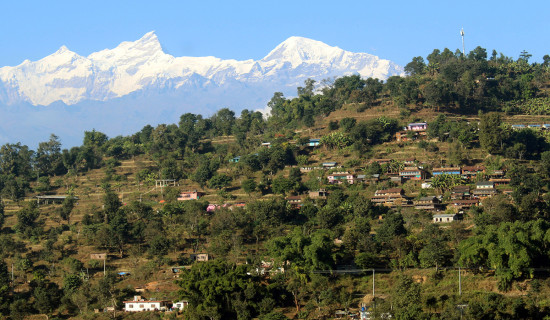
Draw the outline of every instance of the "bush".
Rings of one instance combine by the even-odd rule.
[[[72,272],[76,273],[81,271],[83,267],[84,266],[82,262],[74,258],[70,257],[63,259],[63,263],[68,267],[69,267]]]
[[[260,320],[285,320],[290,319],[284,315],[284,314],[276,312],[271,312],[269,313],[259,317]]]

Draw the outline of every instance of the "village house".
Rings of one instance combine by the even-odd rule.
[[[326,199],[328,195],[328,192],[324,189],[320,189],[316,191],[309,191],[308,196],[312,199]]]
[[[192,254],[191,253],[190,258],[198,262],[204,262],[209,261],[209,257],[210,258],[208,253],[202,253],[198,254]]]
[[[406,128],[406,130],[415,131],[426,131],[427,129],[427,124],[426,122],[422,122],[420,123],[409,123]]]
[[[380,204],[391,207],[399,206],[408,203],[408,200],[405,198],[403,189],[399,188],[389,188],[391,189],[380,190],[376,190],[374,197],[370,200],[376,204]]]
[[[171,301],[163,300],[156,300],[152,299],[148,300],[143,299],[141,296],[134,296],[134,299],[130,301],[124,301],[123,303],[125,304],[124,311],[129,312],[155,311],[164,311],[169,310],[171,305]]]
[[[463,200],[461,199],[457,199],[455,200],[451,200],[451,204],[450,202],[451,207],[459,212],[459,211],[468,210],[473,206],[475,206],[479,205],[479,200],[477,199],[467,199]]]
[[[432,172],[433,176],[444,174],[455,175],[461,175],[461,168],[459,167],[441,167],[439,168],[433,168]]]
[[[348,172],[337,172],[332,174],[327,177],[329,185],[330,184],[341,184],[345,182],[349,184],[353,184],[354,182],[354,176]]]
[[[412,167],[415,166],[416,162],[416,159],[414,158],[408,158],[404,160],[403,163],[406,166]]]
[[[395,137],[397,142],[405,142],[414,140],[417,138],[418,134],[417,132],[409,131],[399,131],[395,133]]]
[[[494,187],[494,183],[490,181],[481,181],[476,183],[476,189],[493,189]]]
[[[201,198],[204,194],[203,192],[199,192],[195,190],[196,191],[182,192],[180,195],[177,199],[178,201],[197,200]]]
[[[399,176],[403,177],[404,179],[411,180],[424,180],[426,177],[426,173],[424,170],[420,169],[417,167],[405,167],[403,170],[399,171]]]
[[[421,123],[410,123],[400,131],[396,132],[395,137],[398,142],[403,142],[415,140],[423,138],[427,136],[427,123],[423,122]]]
[[[372,162],[375,162],[381,165],[388,164],[390,164],[392,161],[392,159],[373,159]]]
[[[466,179],[471,179],[476,177],[478,175],[476,174],[484,173],[485,171],[485,167],[481,166],[464,166],[462,169],[462,176]]]
[[[271,147],[271,143],[269,142],[263,142],[262,144],[261,142],[261,147],[265,147],[269,148]]]
[[[230,204],[225,204],[221,205],[215,204],[209,204],[206,209],[206,211],[210,213],[216,211],[217,209],[230,207]]]
[[[506,170],[494,170],[490,176],[492,178],[504,178],[506,172],[504,171]]]
[[[237,202],[239,203],[235,203],[229,207],[231,208],[229,209],[233,210],[233,208],[244,208],[246,207],[246,203],[244,202]]]
[[[510,178],[490,178],[489,181],[493,183],[495,187],[503,185],[507,185],[510,184],[511,180]]]
[[[437,214],[433,215],[433,223],[449,223],[455,221],[462,220],[462,216],[458,214]]]
[[[156,179],[155,182],[155,188],[163,188],[169,186],[176,186],[176,180],[174,179]]]
[[[386,175],[390,180],[393,183],[397,184],[401,184],[405,182],[405,181],[404,177],[399,175],[399,174],[390,173]]]
[[[57,204],[61,204],[66,198],[71,197],[75,200],[79,201],[79,198],[75,196],[59,195],[44,195],[42,196],[35,196],[36,199],[38,204],[51,204],[49,203]]]
[[[320,145],[320,139],[309,139],[309,141],[307,145],[310,147],[315,147]]]
[[[496,194],[498,190],[494,189],[494,183],[489,181],[482,181],[476,183],[476,188],[472,193],[472,197],[475,199],[484,199],[490,197],[491,197]]]
[[[440,200],[434,196],[429,196],[427,197],[423,197],[419,199],[414,201],[415,209],[419,210],[423,210],[438,211],[442,210],[444,206],[442,205]]]
[[[451,198],[452,200],[456,200],[469,199],[470,197],[470,191],[469,186],[465,185],[458,185],[460,186],[455,186],[451,191]]]
[[[328,169],[335,168],[337,166],[337,162],[323,162],[322,165],[323,168]]]
[[[475,199],[479,199],[481,200],[492,197],[498,193],[496,189],[474,189],[472,193],[472,198]]]
[[[355,177],[355,183],[363,183],[367,181],[368,180],[366,175],[362,174],[360,174]]]
[[[178,310],[179,311],[183,311],[189,304],[190,303],[186,300],[182,300],[173,303],[172,306],[171,310],[174,311]]]
[[[229,162],[234,163],[238,163],[240,160],[241,156],[237,156],[229,160]]]
[[[300,196],[288,196],[286,199],[287,203],[289,203],[290,204],[292,208],[298,208],[302,206],[302,197]]]

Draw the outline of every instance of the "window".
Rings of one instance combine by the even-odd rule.
[[[133,308],[133,304],[129,304],[128,308]]]
[[[141,303],[139,306],[140,309],[143,309],[144,307],[143,303],[142,305]]]

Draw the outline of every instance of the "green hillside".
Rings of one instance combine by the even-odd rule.
[[[47,317],[51,319],[154,319],[169,318],[202,319],[330,319],[366,308],[375,319],[493,319],[542,319],[550,317],[550,193],[550,135],[549,58],[542,64],[531,64],[526,52],[517,60],[477,47],[466,57],[448,50],[434,50],[427,58],[415,57],[406,67],[408,77],[392,77],[384,81],[347,76],[320,84],[308,80],[293,99],[276,92],[269,103],[270,117],[246,109],[237,117],[230,109],[222,109],[209,118],[187,112],[172,124],[149,126],[130,136],[109,137],[98,131],[86,132],[82,145],[64,150],[54,134],[34,151],[16,142],[0,147],[0,255],[0,313],[11,319]],[[173,302],[185,299],[190,305],[181,312],[124,312],[125,304],[136,296]]]

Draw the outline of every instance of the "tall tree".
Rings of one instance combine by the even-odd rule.
[[[49,141],[39,143],[35,158],[36,168],[41,175],[54,175],[63,173],[64,170],[63,163],[61,156],[61,144],[57,135],[51,134]]]
[[[40,215],[37,203],[33,201],[34,202],[28,202],[25,207],[17,212],[17,223],[15,226],[15,230],[27,239],[33,236],[40,237],[42,233],[41,223],[38,219]]]
[[[415,75],[419,75],[423,73],[426,67],[424,60],[421,56],[417,56],[412,59],[412,61],[407,64],[404,69],[406,73],[413,76]]]
[[[411,320],[424,319],[425,317],[422,310],[421,297],[421,290],[420,285],[407,276],[400,276],[393,290],[393,299],[394,315],[396,319],[403,320]]]
[[[498,153],[502,151],[503,146],[504,142],[504,131],[501,126],[502,124],[502,120],[500,114],[495,112],[484,114],[481,116],[480,127],[480,131],[479,135],[480,143],[483,149],[492,154]]]

